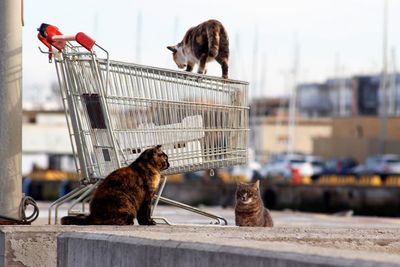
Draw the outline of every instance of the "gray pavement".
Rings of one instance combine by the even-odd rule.
[[[400,218],[373,217],[371,216],[341,216],[325,214],[299,212],[287,210],[285,211],[271,211],[275,226],[280,227],[341,227],[364,228],[368,228],[372,227],[377,228],[400,228]],[[164,217],[174,224],[192,224],[209,225],[215,223],[210,219],[172,206],[160,205],[155,209],[154,216]],[[232,207],[224,209],[220,207],[212,207],[204,206],[199,208],[205,211],[224,217],[228,222],[228,226],[234,226],[234,210]],[[47,224],[48,214],[48,208],[51,203],[45,202],[37,202],[40,210],[39,218],[32,225],[43,225]],[[66,216],[68,207],[68,203],[61,206],[59,210],[59,217]]]

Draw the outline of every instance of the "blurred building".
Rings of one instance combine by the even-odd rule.
[[[364,161],[369,155],[381,154],[379,137],[380,133],[380,118],[376,116],[355,116],[351,117],[339,117],[332,119],[330,125],[331,131],[329,136],[313,136],[313,146],[312,150],[314,154],[320,155],[328,159],[339,156],[353,157],[360,162]],[[392,116],[387,118],[386,137],[384,149],[386,153],[400,154],[400,116],[394,117]]]
[[[399,153],[400,149],[400,74],[388,74],[386,95],[381,91],[381,75],[363,75],[347,78],[329,79],[322,83],[305,83],[297,85],[296,116],[294,129],[295,133],[293,144],[294,151],[319,155],[328,158],[339,156],[350,156],[362,161],[370,155],[381,153],[382,149],[380,137],[382,127],[382,115],[385,107],[387,120],[386,127],[386,136],[383,153]],[[257,160],[263,161],[268,160],[269,156],[273,154],[287,151],[289,139],[288,113],[289,100],[257,99],[251,103],[251,126],[252,130],[251,141]],[[286,104],[277,105],[278,102]]]
[[[22,174],[25,175],[29,174],[33,169],[48,169],[68,171],[76,171],[75,163],[73,159],[70,139],[64,112],[63,111],[47,110],[40,109],[42,110],[24,110],[23,113],[22,140]]]
[[[379,76],[355,76],[352,80],[352,116],[377,116],[379,113],[379,106],[381,106],[382,100],[380,101],[379,97],[380,81],[381,80]]]
[[[286,98],[282,97],[280,98],[260,98],[254,99],[251,101],[250,108],[250,115],[251,117],[260,116],[276,116],[280,114],[286,114],[286,116],[288,112],[289,100]]]
[[[330,97],[328,88],[326,84],[312,83],[308,83],[304,84],[297,85],[297,107],[301,117],[309,118],[318,117],[330,117],[333,113],[333,103]]]
[[[260,117],[262,116],[254,118],[253,132],[255,133],[252,141],[254,142],[254,151],[256,160],[263,162],[267,161],[272,155],[280,153],[287,152],[289,139],[288,124],[288,118],[286,117],[278,118],[280,117]],[[314,153],[314,139],[319,138],[329,138],[332,134],[332,125],[331,118],[325,118],[303,119],[298,117],[296,120],[296,125],[294,129],[293,151],[310,154]]]
[[[313,118],[296,118],[295,135],[293,142],[294,151],[309,154],[313,154],[321,156],[326,159],[337,157],[352,157],[356,159],[360,162],[364,161],[368,156],[381,153],[379,136],[380,132],[380,118],[376,116],[353,116],[351,117]],[[287,119],[278,120],[273,117],[255,117],[254,134],[256,160],[263,162],[267,161],[271,155],[286,152],[288,147],[288,124]],[[392,117],[387,118],[386,136],[384,153],[390,153],[399,154],[400,148],[400,117]]]
[[[337,78],[335,79],[328,79],[325,83],[325,88],[329,96],[329,100],[331,104],[331,110],[330,115],[334,117],[342,117],[351,116],[352,112],[352,94],[353,96],[352,79],[350,78]]]
[[[389,74],[387,78],[387,86],[386,95],[382,93],[380,86],[381,82],[381,75],[362,75],[345,78],[329,79],[322,83],[309,83],[299,84],[296,89],[297,91],[297,110],[301,117],[313,118],[316,117],[334,117],[357,116],[376,116],[383,113],[383,106],[386,106],[386,114],[390,116],[400,115],[400,74]]]

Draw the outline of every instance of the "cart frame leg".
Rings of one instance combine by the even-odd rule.
[[[162,182],[160,186],[158,194],[156,196],[154,204],[152,208],[151,214],[153,219],[158,220],[164,221],[165,223],[169,225],[173,225],[174,224],[170,222],[164,217],[153,217],[153,213],[155,209],[158,205],[159,201],[188,211],[216,220],[217,221],[213,224],[220,225],[228,225],[227,220],[224,218],[220,216],[210,213],[204,211],[189,205],[170,199],[161,196],[165,186],[167,180],[166,176],[161,177],[163,178]]]
[[[51,224],[52,210],[52,209],[55,205],[55,224],[57,224],[58,207],[68,201],[76,197],[77,196],[86,189],[87,185],[85,185],[81,184],[81,185],[62,197],[51,203],[48,209],[48,224]]]
[[[72,211],[73,207],[82,201],[82,211],[84,211],[84,206],[86,201],[90,198],[91,194],[102,180],[100,180],[95,183],[86,185],[81,185],[64,196],[60,198],[55,201],[49,206],[48,213],[48,224],[52,224],[51,223],[52,212],[53,206],[55,211],[54,216],[54,224],[58,224],[58,208],[65,203],[74,199],[74,200],[70,205],[68,209],[68,215],[76,215],[81,213]],[[166,218],[164,217],[153,216],[154,211],[158,205],[160,201],[169,205],[210,218],[216,221],[213,223],[216,225],[228,225],[227,220],[220,216],[213,214],[183,203],[170,199],[161,196],[166,184],[167,180],[167,176],[162,176],[162,180],[159,187],[158,194],[156,194],[153,206],[152,205],[151,215],[153,219],[161,221],[169,225],[175,225]]]

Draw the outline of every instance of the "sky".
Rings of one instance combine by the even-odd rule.
[[[250,96],[286,96],[294,83],[291,74],[295,70],[297,82],[321,82],[328,78],[359,74],[378,73],[382,68],[383,0],[251,0],[243,1],[221,0],[182,1],[178,0],[159,1],[117,0],[112,1],[100,0],[36,0],[24,2],[23,55],[23,76],[24,100],[46,101],[51,84],[58,82],[54,65],[48,63],[47,56],[40,53],[38,46],[43,47],[37,39],[37,29],[43,22],[57,26],[65,34],[75,34],[82,31],[95,39],[97,43],[109,51],[111,59],[165,68],[177,69],[166,46],[178,43],[183,37],[187,29],[209,19],[217,19],[223,23],[228,32],[230,40],[230,78],[250,81]],[[400,0],[388,0],[389,5],[388,18],[388,55],[389,69],[395,64],[399,68],[400,48]],[[208,74],[221,77],[221,71],[217,62],[207,64]]]

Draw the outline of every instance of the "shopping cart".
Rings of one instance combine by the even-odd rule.
[[[153,208],[161,201],[214,219],[216,224],[228,224],[224,218],[167,198],[161,197],[168,175],[201,170],[211,170],[222,167],[245,164],[248,158],[248,120],[249,112],[247,95],[248,83],[244,82],[213,77],[110,60],[108,52],[87,35],[81,32],[72,36],[63,35],[55,26],[42,24],[38,31],[38,39],[47,46],[48,51],[41,51],[48,54],[50,62],[54,59],[74,155],[77,169],[81,182],[79,187],[52,203],[49,209],[49,224],[51,224],[52,208],[57,223],[59,206],[70,201],[69,214],[85,213],[85,206],[97,185],[113,170],[128,165],[138,157],[141,152],[150,147],[161,144],[169,157],[170,168],[162,172],[164,178],[160,186]],[[83,205],[77,210],[73,208],[79,204]],[[165,218],[155,218],[168,222]]]

